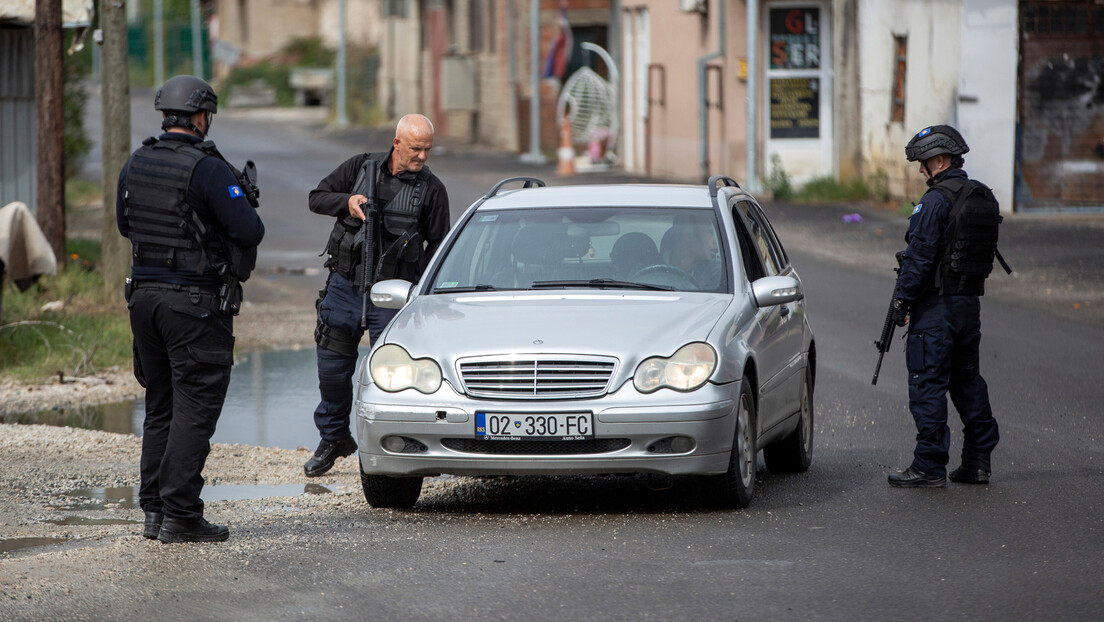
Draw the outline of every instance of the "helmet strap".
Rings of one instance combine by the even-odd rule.
[[[181,127],[192,131],[202,139],[206,137],[206,133],[194,124],[190,116],[186,116],[175,114],[165,114],[162,124],[162,130],[166,131],[170,128],[175,127]]]

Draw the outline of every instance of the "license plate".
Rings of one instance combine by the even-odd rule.
[[[498,413],[476,412],[475,438],[490,440],[582,440],[593,438],[593,415],[589,413],[525,414],[511,413]]]

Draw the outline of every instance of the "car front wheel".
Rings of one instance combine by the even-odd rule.
[[[369,505],[375,508],[409,509],[416,503],[420,495],[424,477],[393,477],[385,475],[371,475],[365,474],[362,469],[361,476],[362,486],[365,498]]]
[[[756,476],[757,441],[755,423],[756,416],[755,405],[750,384],[746,378],[741,381],[741,389],[736,415],[736,424],[728,469],[725,474],[708,477],[715,503],[721,507],[738,509],[747,507],[750,503],[753,495]]]

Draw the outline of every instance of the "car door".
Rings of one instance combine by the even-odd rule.
[[[759,407],[760,428],[766,431],[797,410],[799,402],[801,371],[802,324],[796,302],[762,308],[757,311],[757,327],[760,340],[755,346],[761,385]],[[753,282],[763,277],[780,275],[792,276],[793,271],[765,216],[753,202],[743,199],[734,202],[733,214],[748,280]]]

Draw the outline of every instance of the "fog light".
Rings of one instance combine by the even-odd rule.
[[[694,446],[694,442],[692,438],[679,436],[681,437],[674,437],[671,441],[670,447],[673,453],[683,453],[691,451]]]
[[[385,450],[395,453],[400,453],[404,450],[406,443],[404,438],[397,436],[390,436],[383,440],[382,445]]]

